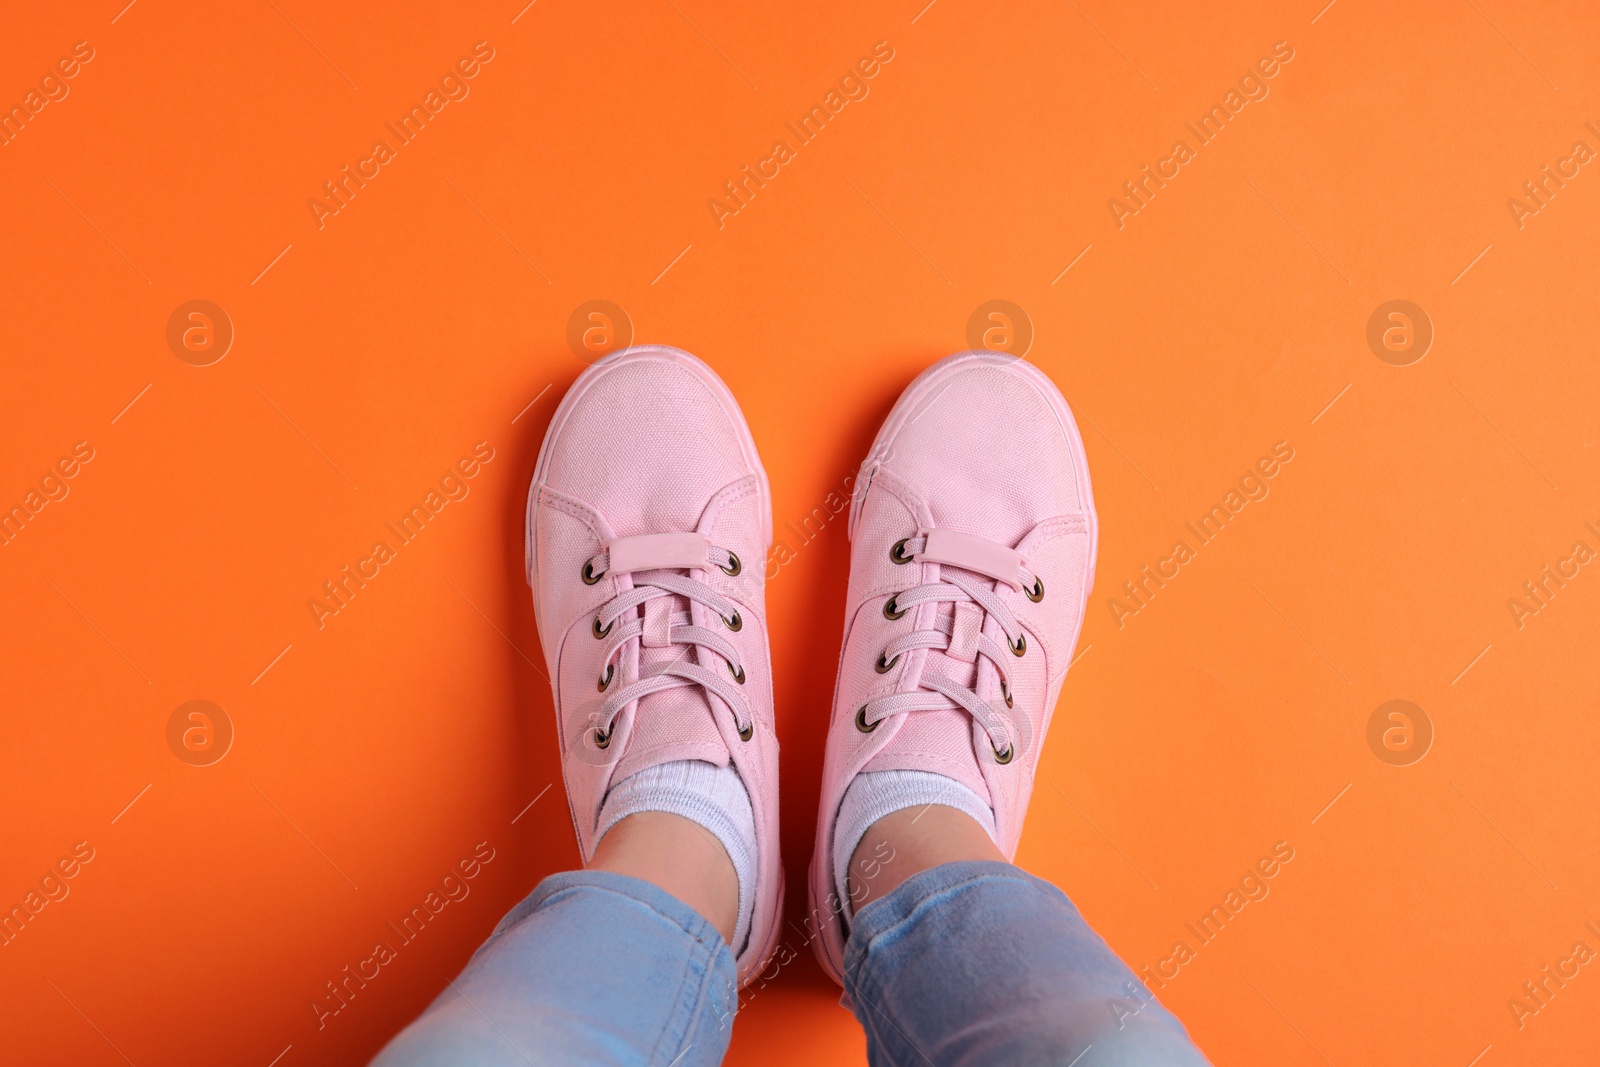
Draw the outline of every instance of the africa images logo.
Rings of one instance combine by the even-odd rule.
[[[381,139],[374,142],[370,155],[356,162],[353,173],[350,165],[345,165],[338,176],[322,183],[327,202],[314,197],[306,202],[318,230],[324,229],[326,218],[340,213],[366,184],[379,176],[383,167],[399,157],[397,149],[409,144],[452,102],[464,101],[471,92],[467,81],[477,76],[484,65],[495,59],[496,51],[484,40],[473,45],[472,55],[460,59],[439,78],[437,88],[431,88],[423,95],[421,104],[415,103],[394,122],[386,122],[385,127],[396,141],[394,146]]]
[[[1211,144],[1228,124],[1239,116],[1249,103],[1264,101],[1270,93],[1268,82],[1296,57],[1295,51],[1286,40],[1275,42],[1270,54],[1262,56],[1237,81],[1237,89],[1230,88],[1219,103],[1214,104],[1195,121],[1183,124],[1195,140],[1195,148],[1182,138],[1175,142],[1169,155],[1143,167],[1140,177],[1123,182],[1126,200],[1115,197],[1107,199],[1107,207],[1118,230],[1124,229],[1127,218],[1139,213],[1169,181],[1176,179],[1184,166],[1198,157],[1198,150]]]
[[[870,92],[869,80],[877,76],[883,66],[894,60],[896,52],[886,40],[875,43],[871,55],[863,57],[838,80],[837,88],[828,90],[820,103],[813,104],[798,120],[785,122],[784,127],[794,139],[794,148],[783,138],[774,143],[768,156],[758,160],[754,167],[744,165],[739,176],[722,184],[728,202],[712,197],[706,203],[718,230],[724,227],[726,218],[737,215],[766,183],[779,175],[783,166],[798,158],[797,149],[807,146],[819,136],[830,121],[835,120],[851,101],[864,101]]]

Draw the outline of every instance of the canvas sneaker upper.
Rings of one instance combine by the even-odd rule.
[[[844,635],[824,764],[821,804],[810,882],[814,944],[825,968],[840,982],[845,931],[838,915],[832,832],[841,799],[853,776],[864,771],[917,770],[942,774],[970,788],[993,808],[998,848],[1014,857],[1043,740],[1080,630],[1092,579],[1097,530],[1083,446],[1069,408],[1052,382],[1035,365],[996,353],[970,352],[947,357],[920,375],[897,401],[856,481],[850,517],[852,549]]]
[[[756,897],[748,942],[735,948],[741,982],[757,974],[776,942],[782,894],[777,815],[777,754],[764,593],[765,562],[771,538],[770,492],[752,438],[732,394],[706,364],[677,349],[645,345],[611,354],[584,371],[569,390],[551,421],[529,492],[526,551],[538,627],[554,695],[565,785],[583,859],[589,861],[597,843],[600,811],[610,785],[656,764],[688,759],[735,767],[750,796],[757,833]]]

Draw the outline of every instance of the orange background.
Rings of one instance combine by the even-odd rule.
[[[545,423],[582,363],[565,342],[569,314],[591,298],[626,308],[639,339],[683,346],[714,365],[742,403],[773,481],[778,534],[794,553],[770,584],[791,915],[801,910],[849,552],[841,516],[805,545],[791,531],[854,471],[894,397],[931,360],[966,346],[967,318],[984,300],[1013,300],[1033,323],[1031,350],[1079,412],[1103,526],[1096,588],[1018,860],[1061,886],[1132,966],[1153,965],[1280,840],[1295,857],[1160,993],[1217,1064],[1555,1064],[1592,1058],[1600,978],[1589,966],[1520,1026],[1506,1002],[1600,926],[1595,645],[1600,566],[1588,564],[1520,627],[1507,602],[1600,525],[1600,370],[1594,357],[1600,178],[1592,162],[1521,226],[1506,201],[1582,141],[1600,151],[1600,13],[1585,3],[1243,3],[1204,13],[1104,3],[869,2],[777,11],[700,0],[343,6],[284,0],[236,5],[112,0],[12,10],[0,39],[0,104],[18,103],[78,40],[95,55],[0,153],[5,330],[0,415],[0,506],[18,505],[80,440],[95,456],[0,552],[5,745],[0,746],[0,903],[15,905],[81,840],[95,856],[0,954],[7,1062],[329,1064],[363,1061],[437,993],[499,917],[543,876],[576,863],[522,556],[523,499]],[[860,1032],[805,951],[740,1014],[730,1063],[859,1062]],[[481,440],[496,456],[428,530],[320,630],[306,603]],[[496,851],[471,888],[320,1030],[310,1004],[481,841]],[[495,52],[468,87],[321,229],[307,204],[481,40]],[[894,50],[868,88],[720,229],[708,203],[881,40]],[[1281,440],[1296,458],[1137,614],[1117,622],[1109,602]],[[1251,102],[1120,230],[1107,205],[1280,40],[1295,53]],[[220,363],[189,366],[165,342],[168,315],[191,298],[220,304],[237,334]],[[1397,297],[1422,306],[1436,334],[1421,362],[1392,367],[1367,347],[1368,315]],[[167,744],[168,717],[195,698],[224,708],[237,736],[220,763],[189,766]],[[1422,761],[1393,767],[1367,746],[1367,718],[1392,698],[1419,704],[1436,734]]]

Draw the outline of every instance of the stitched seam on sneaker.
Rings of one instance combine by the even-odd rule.
[[[873,487],[881,486],[888,490],[913,516],[913,520],[920,524],[927,522],[931,513],[926,501],[906,480],[902,479],[889,468],[885,466],[880,467],[873,480]]]
[[[946,753],[929,752],[910,750],[897,750],[896,757],[901,756],[919,758],[962,772],[968,769],[964,764],[958,761],[952,761]],[[894,768],[901,770],[926,770],[926,767],[918,766],[914,767]],[[955,775],[946,774],[945,777],[955,778]],[[867,773],[864,769],[856,774]],[[872,758],[878,758],[876,753]]]
[[[756,494],[758,488],[756,475],[748,474],[730,483],[712,495],[703,512],[702,519],[709,518],[714,521],[720,517],[722,512],[731,505]]]
[[[598,514],[590,507],[575,499],[566,496],[546,487],[541,487],[541,495],[540,504],[564,513],[582,522],[598,540],[603,541]]]

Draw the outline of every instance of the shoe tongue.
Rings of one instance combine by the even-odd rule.
[[[886,747],[864,765],[862,772],[890,770],[931,770],[960,782],[992,806],[993,800],[977,760],[973,745],[974,720],[963,708],[907,712],[899,730]],[[961,686],[970,687],[975,684],[976,665],[953,658],[940,651],[928,650],[921,670],[914,673],[918,679],[923,672],[937,674]],[[907,685],[914,685],[914,679],[908,678]],[[930,755],[938,761],[930,765]]]
[[[712,701],[699,685],[686,685],[642,697],[633,714],[633,727],[626,754],[618,765],[612,780],[617,781],[655,765],[678,760],[699,760],[721,767],[729,762],[729,753],[717,725]],[[688,603],[677,596],[653,599],[644,605],[644,625],[639,648],[639,670],[641,676],[679,660],[695,656],[690,646],[672,644],[666,639],[675,614],[688,613]],[[639,577],[646,582],[654,572],[646,572]]]

